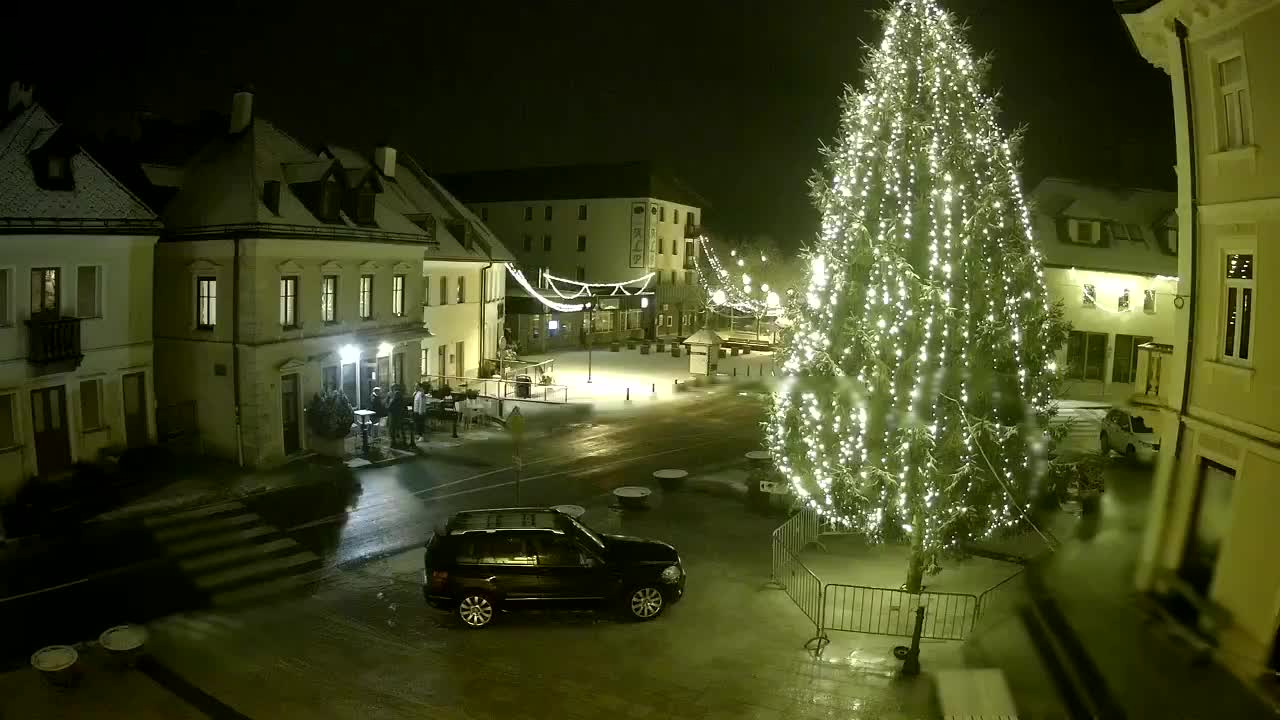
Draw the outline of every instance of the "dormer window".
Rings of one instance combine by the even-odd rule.
[[[47,159],[48,176],[50,180],[61,182],[69,179],[69,160],[66,156],[59,154],[50,154]]]
[[[336,179],[331,177],[321,184],[320,203],[321,219],[326,222],[337,222],[340,218],[342,195],[342,189]]]
[[[46,190],[74,190],[74,182],[71,158],[76,152],[74,146],[60,136],[55,136],[39,148],[30,154],[29,159],[37,185]]]
[[[372,188],[365,186],[359,189],[356,199],[355,210],[355,219],[358,224],[363,225],[375,225],[375,203],[376,195]]]

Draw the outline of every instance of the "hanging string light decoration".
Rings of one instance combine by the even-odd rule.
[[[956,21],[932,0],[898,0],[881,15],[885,30],[880,46],[868,50],[865,91],[844,97],[840,138],[826,153],[826,170],[813,195],[823,220],[809,259],[807,287],[796,294],[782,352],[783,384],[773,401],[765,438],[779,467],[804,503],[835,523],[859,531],[872,541],[910,543],[907,589],[917,591],[945,548],[1013,527],[1025,519],[1025,499],[1048,469],[1046,430],[1057,380],[1052,359],[1067,334],[1059,308],[1050,305],[1010,142],[998,126],[993,100],[980,89],[980,73]],[[713,271],[723,282],[724,272],[709,255]]]
[[[586,303],[561,303],[548,298],[540,293],[527,279],[521,270],[517,269],[514,265],[507,263],[506,267],[509,273],[528,294],[542,303],[546,307],[559,312],[577,312],[582,310],[586,307]]]
[[[713,309],[723,308],[758,317],[774,317],[784,313],[780,296],[769,291],[767,287],[761,285],[759,295],[752,293],[751,275],[738,271],[736,284],[733,276],[722,264],[707,239],[703,236],[696,239],[701,251],[694,254],[700,284],[704,287]]]
[[[609,283],[588,283],[559,277],[545,272],[543,276],[552,291],[562,299],[573,300],[581,297],[596,296],[632,296],[644,293],[656,273],[651,272],[645,275],[626,281]],[[560,284],[564,285],[570,290],[561,290]]]

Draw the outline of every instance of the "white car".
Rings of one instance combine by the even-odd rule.
[[[1146,463],[1153,462],[1159,451],[1160,439],[1153,429],[1149,427],[1141,416],[1123,410],[1113,409],[1106,414],[1102,421],[1100,437],[1102,455],[1109,455],[1112,450],[1119,452],[1128,458]]]

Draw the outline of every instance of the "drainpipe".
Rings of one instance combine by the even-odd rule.
[[[1186,135],[1188,151],[1187,176],[1189,203],[1186,233],[1188,251],[1190,255],[1188,321],[1183,379],[1177,404],[1177,428],[1172,449],[1167,465],[1167,481],[1163,482],[1161,476],[1156,478],[1156,485],[1164,484],[1165,497],[1159,513],[1150,516],[1150,523],[1145,542],[1153,542],[1160,548],[1170,522],[1170,515],[1176,496],[1174,484],[1185,436],[1185,425],[1182,419],[1188,414],[1192,367],[1194,360],[1194,340],[1196,325],[1196,298],[1198,290],[1198,176],[1195,129],[1188,43],[1188,28],[1179,20],[1174,20],[1174,27],[1179,49],[1186,120]],[[1155,570],[1162,565],[1158,549],[1149,560],[1151,572],[1143,578],[1142,563],[1148,560],[1140,557],[1138,584],[1140,590],[1151,590]],[[1185,230],[1179,227],[1180,236]]]
[[[241,399],[241,383],[239,359],[240,299],[239,289],[240,285],[241,263],[241,239],[238,233],[233,239],[233,248],[232,329],[232,364],[234,417],[237,451],[237,462],[240,467],[244,467],[244,454],[242,428]]]
[[[484,368],[484,349],[487,313],[487,296],[488,272],[494,264],[491,258],[489,262],[482,270],[480,281],[480,316],[479,329],[480,329],[478,346],[479,348],[479,354],[478,375],[481,374]]]

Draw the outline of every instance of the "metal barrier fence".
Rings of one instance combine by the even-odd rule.
[[[818,540],[820,529],[817,513],[806,507],[793,515],[773,532],[773,541],[775,548],[779,546],[786,551],[797,556],[809,544]],[[773,579],[778,580],[776,573]]]
[[[819,649],[825,642],[822,619],[823,607],[823,587],[820,579],[800,561],[799,557],[785,548],[779,540],[775,539],[773,545],[773,580],[788,596],[815,626],[815,635],[805,646],[817,643]]]
[[[912,593],[900,590],[829,583],[823,589],[824,609],[821,629],[872,634],[909,636],[913,633],[916,607],[926,607],[921,638],[944,640],[964,640],[972,630],[977,616],[978,598],[970,594],[928,592]]]
[[[979,595],[977,613],[975,624],[982,619],[1009,611],[1014,600],[1024,588],[1025,584],[1024,570],[1020,569],[1014,574],[1003,580]]]

